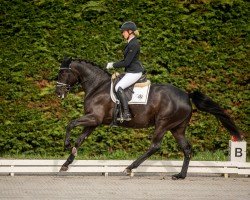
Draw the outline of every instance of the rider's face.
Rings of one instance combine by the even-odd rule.
[[[128,30],[124,30],[122,33],[123,37],[127,40],[128,39],[130,35],[129,36],[129,31]]]

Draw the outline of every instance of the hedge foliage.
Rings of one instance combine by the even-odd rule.
[[[119,0],[36,0],[32,1],[18,0],[1,0],[0,61],[1,66],[0,75],[0,155],[23,153],[21,154],[63,155],[63,143],[65,132],[65,127],[69,121],[84,114],[82,99],[84,95],[80,88],[76,88],[63,102],[54,95],[56,79],[61,60],[65,55],[89,60],[96,63],[104,68],[107,62],[121,60],[124,43],[120,33],[119,28],[124,21],[131,20],[135,22],[140,29],[141,53],[141,59],[152,82],[170,83],[187,91],[200,90],[219,103],[232,117],[241,130],[247,135],[249,131],[249,27],[249,13],[250,7],[248,1],[238,0],[144,0],[139,1]],[[91,156],[120,151],[143,153],[150,145],[149,139],[154,129],[136,130],[101,126],[83,144],[81,151]],[[187,134],[188,138],[193,145],[194,153],[202,151],[226,150],[230,137],[213,116],[198,112],[194,112]],[[160,154],[165,157],[178,157],[180,153],[179,148],[170,133],[166,133]],[[72,133],[72,141],[80,134],[81,129],[77,128]]]

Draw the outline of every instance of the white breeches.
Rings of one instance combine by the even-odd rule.
[[[140,73],[126,73],[122,79],[117,83],[115,87],[115,91],[117,92],[119,87],[122,87],[120,88],[124,89],[130,86],[140,79],[142,75],[142,72],[138,72]]]

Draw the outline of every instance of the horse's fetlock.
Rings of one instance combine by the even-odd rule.
[[[192,154],[192,153],[191,149],[185,149],[184,151],[184,155],[185,157],[190,159]]]

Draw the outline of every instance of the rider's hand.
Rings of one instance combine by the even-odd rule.
[[[106,67],[106,69],[112,69],[113,67],[114,62],[113,64],[113,62],[109,62]]]

